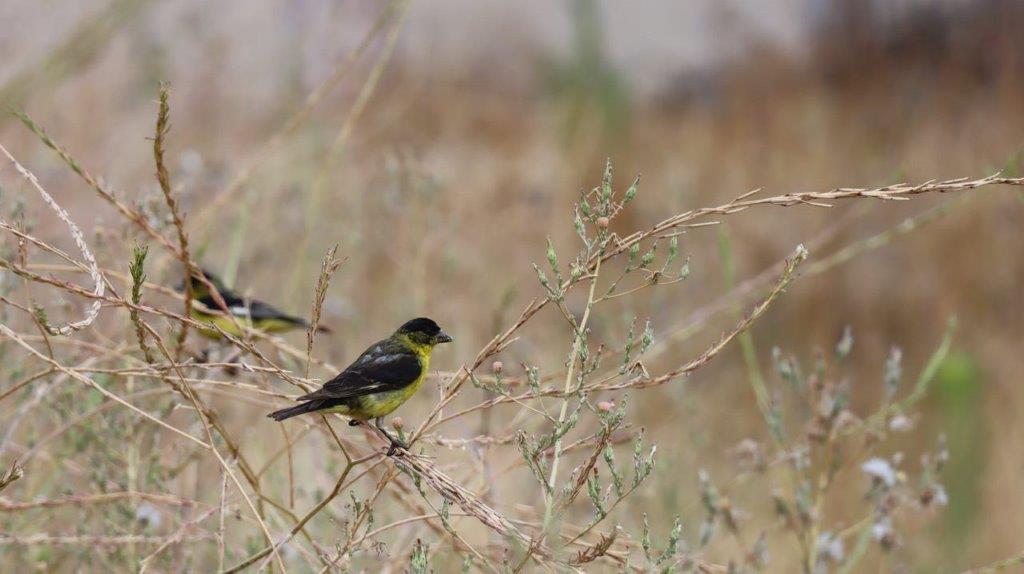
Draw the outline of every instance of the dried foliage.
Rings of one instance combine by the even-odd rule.
[[[911,232],[950,209],[946,203],[816,260],[814,251],[833,234],[800,244],[764,273],[737,285],[730,233],[723,225],[743,212],[807,206],[826,210],[839,203],[902,202],[937,193],[972,197],[988,189],[1021,188],[1024,178],[1000,175],[770,195],[755,189],[720,205],[686,210],[639,227],[633,212],[644,199],[639,176],[618,184],[608,160],[598,185],[579,194],[564,230],[551,230],[554,238],[576,233],[572,248],[548,236],[525,305],[515,314],[502,307],[485,344],[457,369],[436,374],[417,400],[430,405],[415,427],[398,416],[391,423],[408,448],[392,450],[387,433],[368,424],[352,430],[341,416],[306,417],[275,427],[262,414],[315,386],[340,368],[318,353],[328,344],[320,338],[333,278],[345,260],[366,255],[329,249],[317,274],[302,278],[312,302],[304,349],[240,325],[244,335],[213,344],[187,333],[202,326],[190,317],[193,299],[168,287],[200,270],[188,229],[204,234],[212,213],[239,197],[245,185],[386,29],[385,44],[327,152],[316,186],[326,185],[327,164],[339,156],[372,99],[392,52],[409,3],[393,1],[382,12],[365,39],[199,211],[187,219],[166,158],[171,109],[168,88],[161,84],[153,151],[160,213],[121,199],[24,113],[20,120],[118,215],[118,236],[137,240],[127,260],[106,242],[87,236],[26,167],[0,146],[15,171],[59,218],[82,257],[59,248],[68,238],[33,225],[22,209],[11,209],[0,226],[12,243],[0,259],[0,355],[4,360],[0,405],[6,419],[0,462],[12,465],[0,479],[0,563],[69,571],[82,563],[98,569],[152,571],[487,571],[758,572],[762,571],[855,572],[871,559],[884,562],[951,501],[944,482],[951,456],[947,434],[918,424],[920,406],[951,354],[954,320],[911,382],[899,346],[877,367],[879,399],[853,384],[859,333],[848,327],[826,352],[759,351],[751,333],[795,284]],[[678,477],[679,466],[668,466],[634,405],[681,385],[732,348],[738,342],[759,430],[729,449],[732,467],[709,463]],[[637,318],[633,309],[699,274],[712,274],[684,253],[686,234],[717,230],[726,291],[666,334],[658,317]],[[678,334],[698,332],[720,311],[734,311],[731,325],[685,354],[671,344]],[[901,437],[911,431],[926,434],[931,449],[914,461],[901,450]],[[658,478],[678,490],[659,500],[651,485]],[[832,507],[852,507],[853,524],[834,519]],[[61,300],[44,308],[35,302],[40,292],[59,293]],[[989,571],[1010,568],[1021,558],[993,562]],[[81,320],[53,321],[54,307]],[[682,428],[680,411],[659,422]],[[788,563],[776,558],[782,547],[794,549]],[[682,490],[700,506],[681,504]],[[227,307],[210,284],[221,311]]]

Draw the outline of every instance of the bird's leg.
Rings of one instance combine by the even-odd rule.
[[[390,446],[386,456],[390,456],[394,455],[398,448],[407,449],[407,446],[399,439],[391,435],[382,425],[382,417],[377,417],[375,420],[375,425],[380,431],[384,433],[390,441]]]

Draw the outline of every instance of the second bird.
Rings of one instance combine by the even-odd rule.
[[[214,339],[220,339],[221,335],[213,326],[218,327],[230,335],[240,338],[243,334],[240,327],[247,327],[270,333],[275,333],[299,329],[309,329],[309,324],[305,319],[289,315],[262,301],[241,296],[228,288],[218,276],[204,269],[205,279],[216,288],[231,315],[231,318],[224,314],[205,282],[193,273],[189,288],[195,300],[210,312],[194,306],[191,311],[192,318],[212,328],[199,330],[204,336]],[[327,328],[318,325],[318,331],[329,332]]]

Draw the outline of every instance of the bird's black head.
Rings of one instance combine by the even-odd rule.
[[[414,344],[432,346],[443,343],[451,342],[452,338],[439,327],[436,322],[431,319],[422,317],[407,321],[396,331],[396,335],[405,336]]]
[[[200,279],[199,274],[193,271],[190,277],[189,287],[194,297],[201,298],[209,295],[210,291],[206,284]],[[201,268],[202,273],[211,284],[216,288],[218,292],[223,293],[228,290],[220,277],[205,268]],[[178,291],[184,291],[184,284],[179,283],[177,287]]]

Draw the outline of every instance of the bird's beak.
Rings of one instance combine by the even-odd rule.
[[[452,337],[442,330],[435,336],[434,340],[436,344],[448,343],[453,341]]]

